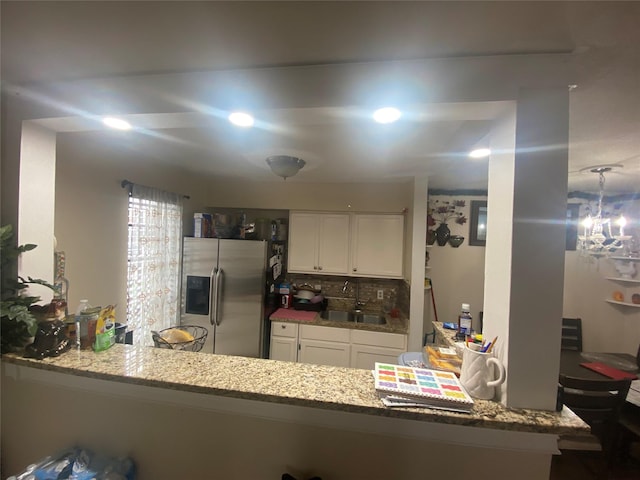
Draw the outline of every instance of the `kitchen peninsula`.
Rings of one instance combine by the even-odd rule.
[[[132,455],[140,465],[140,478],[201,478],[211,472],[236,478],[274,478],[291,469],[336,479],[379,478],[418,478],[422,475],[447,474],[449,478],[460,478],[475,474],[480,463],[494,467],[492,478],[547,478],[551,453],[555,451],[556,435],[588,433],[588,427],[570,411],[554,412],[508,409],[496,402],[477,401],[469,414],[417,408],[386,409],[376,395],[370,371],[230,356],[203,354],[118,344],[104,352],[74,351],[40,361],[12,355],[2,356],[3,411],[14,412],[11,418],[2,417],[6,475],[49,452],[80,442],[94,448],[107,446],[116,453]],[[458,455],[468,460],[453,464]]]

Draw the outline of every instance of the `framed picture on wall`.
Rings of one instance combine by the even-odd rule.
[[[474,246],[486,246],[486,233],[487,229],[486,225],[487,217],[487,201],[471,201],[469,245]],[[579,217],[579,204],[568,204],[567,208],[566,227],[566,250],[573,251],[577,250],[577,244]]]
[[[471,246],[486,246],[487,201],[471,200],[470,221],[469,244]]]

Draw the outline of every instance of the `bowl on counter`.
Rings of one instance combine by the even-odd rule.
[[[301,285],[296,288],[296,292],[294,296],[299,299],[310,300],[317,295],[315,289],[310,285],[305,283]]]
[[[306,300],[308,301],[312,299],[315,295],[316,294],[312,291],[306,290],[298,290],[294,297],[302,300]]]

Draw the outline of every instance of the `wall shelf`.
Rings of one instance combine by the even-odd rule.
[[[616,260],[631,261],[640,262],[640,257],[636,257],[616,256],[610,256],[609,259]]]
[[[607,280],[615,281],[623,283],[636,283],[640,284],[640,279],[634,279],[618,277],[606,277]]]
[[[631,307],[640,308],[640,304],[636,304],[624,302],[617,301],[609,299],[604,300],[609,303],[618,305]]]

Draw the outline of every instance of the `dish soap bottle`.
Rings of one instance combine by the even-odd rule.
[[[470,313],[470,305],[464,302],[461,307],[461,313],[459,317],[458,328],[460,334],[465,335],[471,335],[472,329],[472,317]]]

